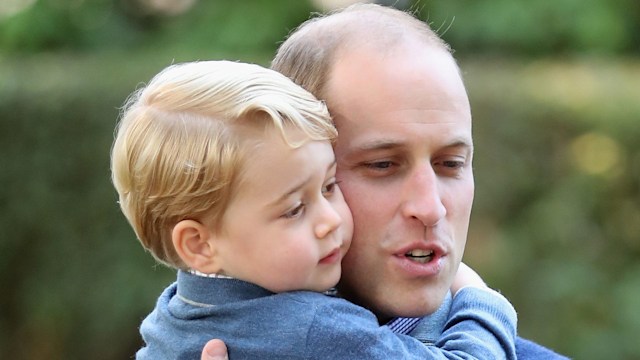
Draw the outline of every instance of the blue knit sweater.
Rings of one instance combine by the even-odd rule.
[[[510,303],[496,292],[473,288],[461,289],[452,300],[450,313],[443,332],[436,346],[426,346],[410,336],[394,334],[387,326],[380,327],[375,316],[367,310],[344,300],[313,292],[299,291],[276,294],[255,285],[234,279],[207,278],[179,271],[177,282],[169,286],[161,295],[154,310],[143,322],[140,330],[146,345],[136,355],[136,359],[199,359],[203,346],[209,340],[215,338],[225,340],[231,360],[256,359],[438,359],[515,359],[516,314]]]

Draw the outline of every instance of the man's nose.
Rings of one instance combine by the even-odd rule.
[[[410,172],[404,187],[403,196],[402,212],[405,217],[418,219],[424,226],[429,227],[436,225],[446,214],[446,209],[443,203],[440,185],[440,181],[431,164],[418,165]]]
[[[320,201],[317,221],[314,230],[315,234],[318,239],[323,239],[336,229],[342,224],[342,219],[340,215],[331,202],[327,199],[323,197]]]

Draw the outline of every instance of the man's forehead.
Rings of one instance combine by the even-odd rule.
[[[397,129],[390,128],[387,130],[375,127],[370,128],[365,131],[353,131],[345,132],[339,136],[334,148],[337,157],[344,160],[379,154],[388,154],[417,153],[427,154],[439,153],[445,151],[453,151],[473,154],[473,141],[470,129],[458,126],[443,128],[432,128],[413,131],[405,129]]]
[[[418,136],[414,138],[402,137],[389,137],[382,134],[378,137],[363,138],[358,141],[346,141],[353,152],[354,151],[367,151],[386,150],[402,148],[411,146],[416,143],[423,145],[427,145],[431,143],[441,148],[472,148],[473,145],[471,137],[463,136],[458,136],[452,137],[440,142],[431,142],[430,139],[424,138],[424,139]]]
[[[360,111],[353,111],[353,103],[344,103],[343,108],[339,107],[334,112],[333,121],[340,136],[358,137],[379,139],[374,141],[392,143],[409,135],[417,136],[438,133],[441,137],[455,136],[461,138],[467,137],[471,139],[472,122],[469,108],[462,105],[458,106],[438,108],[430,107],[410,109],[392,107],[388,109],[372,109],[363,105]]]
[[[415,93],[415,97],[422,97],[427,96],[434,97],[447,96],[449,88],[442,88],[442,85],[456,83],[455,85],[464,88],[456,62],[448,52],[431,46],[422,46],[418,49],[406,40],[404,45],[397,44],[393,45],[394,50],[387,50],[386,54],[371,50],[365,51],[356,51],[352,48],[345,51],[334,61],[329,72],[323,95],[332,114],[343,109],[357,107],[360,103],[367,102],[367,95],[377,94],[386,97],[388,101],[397,96],[406,96]],[[424,88],[425,81],[432,85]],[[416,87],[420,87],[420,91],[416,92]]]

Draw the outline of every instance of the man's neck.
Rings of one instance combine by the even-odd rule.
[[[394,332],[400,334],[410,335],[425,343],[432,344],[438,339],[443,331],[445,325],[448,318],[451,306],[452,300],[451,294],[448,293],[440,307],[433,313],[420,318],[404,318],[400,317],[392,319],[385,324],[387,326]]]

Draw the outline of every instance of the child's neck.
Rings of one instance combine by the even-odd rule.
[[[212,278],[218,278],[233,279],[233,277],[227,275],[214,273],[210,274],[203,273],[199,271],[192,269],[190,269],[189,272],[190,273],[194,275],[203,277]]]

